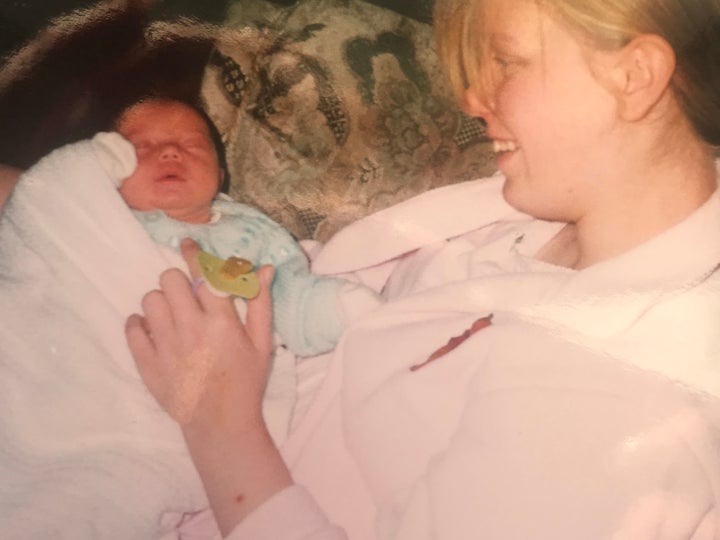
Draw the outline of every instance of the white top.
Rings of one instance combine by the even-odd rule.
[[[577,272],[533,260],[533,255],[561,226],[533,220],[509,209],[501,197],[501,177],[435,190],[352,225],[332,239],[317,259],[316,270],[353,271],[377,285],[384,284],[389,303],[349,329],[336,351],[330,372],[311,409],[282,451],[297,482],[305,487],[330,519],[344,529],[351,540],[496,539],[640,539],[672,534],[674,538],[715,538],[720,532],[716,507],[720,497],[720,434],[716,398],[720,393],[717,361],[720,355],[720,201],[718,193],[686,220],[630,252]],[[343,537],[297,486],[271,499],[228,537],[235,540],[264,538],[313,540]],[[463,334],[478,318],[493,314],[492,325],[475,333],[445,355],[419,369],[411,370],[452,338]],[[305,524],[299,537],[297,519]]]

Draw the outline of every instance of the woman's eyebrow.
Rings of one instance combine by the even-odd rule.
[[[518,44],[518,40],[511,35],[503,32],[494,32],[489,35],[488,41],[491,45],[496,46],[510,46]]]
[[[495,31],[490,33],[490,40],[495,41],[510,42],[514,42],[515,40],[512,35],[508,34],[504,32],[499,32]]]

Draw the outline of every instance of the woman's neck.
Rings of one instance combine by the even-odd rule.
[[[550,263],[577,269],[585,268],[633,249],[682,221],[704,204],[717,188],[717,175],[713,149],[704,144],[699,144],[694,148],[686,147],[682,150],[665,156],[654,163],[650,159],[642,166],[627,169],[615,185],[620,187],[601,197],[594,208],[575,222],[569,224],[538,253],[537,258]]]

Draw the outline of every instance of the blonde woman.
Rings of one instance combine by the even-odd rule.
[[[435,191],[350,226],[327,245],[318,263],[328,271],[355,270],[393,259],[381,284],[388,304],[347,331],[316,401],[281,455],[269,438],[259,413],[269,353],[269,301],[266,293],[251,305],[247,325],[239,323],[228,303],[200,288],[196,297],[180,272],[163,273],[160,289],[147,295],[144,314],[129,319],[126,334],[143,378],[160,403],[171,412],[184,400],[182,378],[188,362],[201,349],[210,367],[193,415],[181,425],[222,535],[234,539],[581,539],[720,538],[717,398],[720,304],[720,212],[715,155],[720,138],[720,2],[713,0],[534,1],[530,0],[437,0],[435,19],[440,53],[465,110],[485,120],[496,147],[499,177]],[[370,238],[378,254],[356,257],[348,247]],[[185,244],[185,254],[191,266],[196,245]]]

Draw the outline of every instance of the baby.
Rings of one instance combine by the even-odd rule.
[[[274,326],[283,343],[296,355],[307,356],[326,352],[335,346],[348,320],[379,302],[379,296],[359,285],[335,278],[322,277],[311,274],[307,257],[299,245],[286,230],[256,209],[218,195],[226,173],[221,165],[222,147],[209,120],[200,110],[179,101],[151,98],[129,106],[119,117],[113,128],[135,147],[137,166],[132,175],[122,181],[119,192],[148,232],[156,242],[176,249],[185,236],[195,239],[205,251],[224,259],[233,256],[251,261],[256,267],[266,264],[274,265],[275,275],[271,289],[274,311]]]
[[[272,290],[277,341],[262,411],[270,434],[278,445],[283,442],[312,399],[315,371],[308,379],[306,367],[325,366],[326,355],[297,367],[296,356],[315,354],[333,347],[346,323],[361,309],[378,305],[376,293],[348,282],[312,276],[306,256],[290,235],[260,212],[217,195],[223,175],[209,125],[199,111],[179,102],[154,99],[132,105],[108,132],[58,148],[24,173],[0,213],[0,304],[13,307],[0,326],[0,509],[0,526],[4,538],[44,538],[62,522],[63,538],[169,538],[183,517],[207,507],[207,498],[177,426],[143,385],[125,339],[125,322],[148,290],[158,286],[158,275],[169,267],[185,264],[177,252],[154,241],[152,237],[170,246],[190,235],[207,251],[225,259],[235,254],[257,265],[273,264],[276,269]],[[191,395],[203,381],[200,376],[188,390]]]

